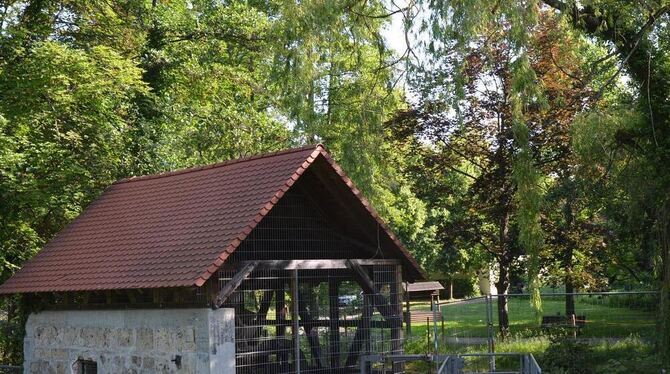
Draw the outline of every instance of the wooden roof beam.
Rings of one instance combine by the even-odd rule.
[[[220,308],[225,302],[240,285],[251,273],[258,265],[257,261],[245,263],[240,270],[233,276],[233,278],[224,285],[215,298],[213,304],[213,308],[216,309]]]

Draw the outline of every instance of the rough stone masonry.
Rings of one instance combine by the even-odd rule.
[[[82,362],[96,363],[98,373],[231,373],[235,371],[235,330],[233,309],[198,309],[156,309],[81,311],[47,311],[31,314],[26,325],[26,336],[24,342],[24,373],[80,374]]]

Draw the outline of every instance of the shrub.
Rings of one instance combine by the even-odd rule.
[[[551,373],[589,374],[594,372],[594,363],[592,359],[593,353],[592,349],[587,343],[577,340],[561,336],[556,336],[551,338],[551,342],[541,358],[541,365],[544,371]]]

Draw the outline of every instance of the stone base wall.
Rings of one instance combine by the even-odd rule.
[[[30,315],[26,327],[26,337],[24,341],[24,373],[78,374],[79,368],[78,360],[91,360],[96,362],[99,373],[235,373],[235,334],[233,309],[162,309],[150,310],[61,311],[46,311]]]

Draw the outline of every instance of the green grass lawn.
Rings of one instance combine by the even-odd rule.
[[[561,336],[554,331],[543,330],[534,315],[527,298],[511,297],[509,303],[509,310],[511,338],[505,341],[495,337],[495,352],[533,353],[545,373],[658,373],[660,369],[657,357],[654,352],[655,324],[655,309],[646,304],[638,303],[623,298],[617,299],[582,296],[575,299],[576,314],[586,316],[586,325],[575,340],[569,334]],[[487,346],[479,342],[487,336],[485,304],[483,298],[480,302],[468,303],[450,303],[442,307],[444,318],[444,335],[450,342],[440,341],[440,351],[444,353],[481,353],[487,351]],[[413,323],[411,336],[406,340],[405,349],[407,353],[424,353],[433,351],[433,326],[424,323]],[[543,297],[543,315],[564,314],[565,306],[564,296]],[[484,358],[469,358],[466,362],[470,370],[485,370],[489,362]],[[518,367],[518,358],[498,358],[497,363],[498,370]],[[427,363],[413,363],[408,366],[408,373],[423,373],[430,369]],[[414,302],[411,306],[412,310],[430,310],[430,303]],[[498,333],[497,302],[494,298],[494,330]],[[438,322],[438,336],[442,335],[442,326]],[[430,344],[427,338],[427,326],[431,332]],[[460,338],[459,344],[455,344],[455,338]],[[462,338],[478,338],[470,341]]]
[[[655,311],[651,311],[633,303],[612,303],[608,300],[595,297],[577,297],[575,301],[576,313],[585,316],[587,321],[585,327],[581,329],[579,336],[585,338],[622,338],[634,335],[644,338],[653,338],[655,327]],[[450,337],[487,337],[485,302],[482,298],[479,302],[467,303],[451,303],[441,306],[445,322],[445,336]],[[509,307],[510,333],[514,336],[526,337],[544,335],[539,322],[534,315],[527,298],[511,297],[509,301]],[[564,315],[565,303],[564,297],[543,297],[543,315]],[[431,304],[416,302],[411,306],[412,310],[429,310]],[[426,328],[425,323],[415,323],[412,329],[425,334]],[[497,313],[497,303],[494,298],[494,325],[497,331],[498,322]]]
[[[659,373],[661,368],[659,358],[655,355],[653,345],[634,337],[625,338],[615,342],[602,342],[591,344],[573,344],[569,337],[563,342],[543,337],[511,339],[507,342],[496,342],[496,352],[532,353],[538,362],[544,373],[576,374],[599,373]],[[405,343],[405,349],[407,353],[424,353],[433,349],[427,346],[425,336],[415,335]],[[477,353],[486,352],[486,345],[466,346],[445,345],[441,347],[441,351],[448,354],[465,353]],[[496,362],[497,371],[514,370],[519,367],[519,357],[497,357]],[[466,369],[471,372],[482,371],[487,371],[488,358],[466,358]],[[421,362],[408,363],[407,374],[429,373],[433,365]]]

